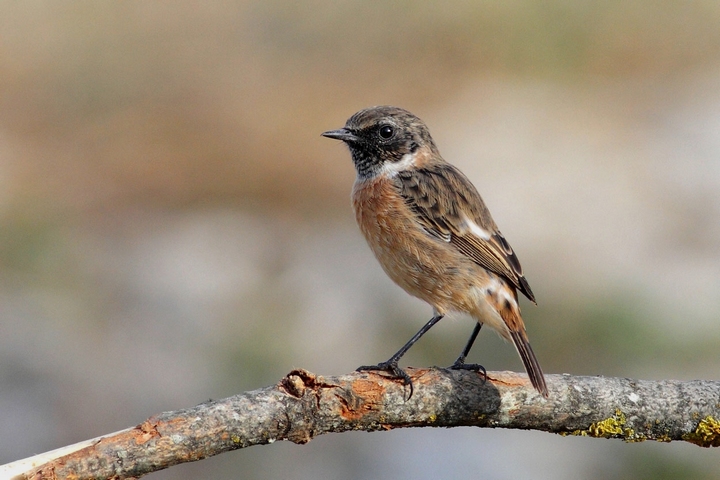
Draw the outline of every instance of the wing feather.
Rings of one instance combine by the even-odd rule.
[[[401,195],[407,204],[417,216],[417,220],[429,234],[452,245],[479,265],[505,278],[534,303],[534,296],[524,275],[519,261],[512,248],[499,231],[481,197],[470,181],[455,167],[447,163],[436,163],[409,170],[398,172],[394,179]]]

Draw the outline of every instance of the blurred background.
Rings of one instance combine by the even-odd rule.
[[[271,385],[296,366],[327,376],[386,359],[431,317],[430,308],[393,285],[378,266],[356,227],[348,198],[355,173],[345,146],[320,136],[366,106],[393,103],[425,119],[444,156],[473,180],[521,260],[540,306],[522,303],[531,341],[546,372],[656,379],[718,379],[720,288],[720,5],[716,2],[427,1],[101,2],[1,2],[0,7],[0,464],[138,424],[152,414]],[[284,442],[239,451],[150,475],[152,479],[229,478],[408,479],[467,478],[718,478],[717,453],[679,442],[637,444],[518,431],[458,428],[327,435],[301,447]],[[456,358],[473,326],[461,316],[441,322],[403,360],[404,365],[448,365]],[[486,330],[469,358],[491,369],[523,370],[514,349]]]

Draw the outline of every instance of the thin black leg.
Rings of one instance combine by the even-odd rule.
[[[413,391],[412,381],[409,375],[402,369],[398,366],[398,362],[411,347],[433,326],[445,315],[436,314],[396,353],[386,361],[376,365],[366,366],[361,366],[356,369],[358,371],[384,371],[393,375],[394,377],[402,379],[404,384],[410,386],[410,393],[408,400],[412,397]]]
[[[469,353],[482,327],[482,323],[477,322],[466,345],[460,355],[456,360],[453,365],[453,367],[457,366],[464,365],[465,360]]]
[[[476,364],[466,364],[465,361],[482,327],[482,323],[477,322],[466,345],[460,355],[456,360],[453,365],[449,367],[450,369],[463,370],[468,370],[482,372],[483,377],[486,379],[486,370],[482,365]]]

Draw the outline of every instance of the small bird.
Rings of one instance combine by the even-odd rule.
[[[359,367],[358,370],[384,371],[410,385],[412,396],[412,382],[408,374],[398,366],[399,360],[416,341],[449,312],[465,312],[477,321],[465,347],[451,368],[486,372],[482,366],[464,362],[482,326],[486,324],[515,345],[534,388],[547,399],[548,392],[543,373],[529,342],[518,303],[517,289],[535,304],[535,299],[515,253],[498,229],[476,188],[461,171],[443,159],[424,122],[406,110],[391,106],[376,106],[359,111],[350,117],[343,128],[322,133],[326,137],[343,141],[349,148],[357,174],[352,193],[352,202],[359,227],[386,274],[408,293],[433,306],[433,318],[389,360],[376,365]]]

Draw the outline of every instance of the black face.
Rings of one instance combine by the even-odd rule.
[[[324,136],[344,141],[350,149],[353,161],[359,176],[364,177],[370,177],[377,173],[385,162],[399,162],[404,155],[414,153],[423,146],[435,147],[425,124],[418,118],[409,112],[400,108],[387,106],[373,107],[357,112],[347,122],[344,128],[323,133]]]

